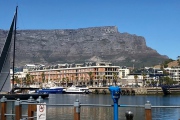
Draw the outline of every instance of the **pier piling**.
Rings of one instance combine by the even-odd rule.
[[[80,103],[78,99],[74,102],[74,120],[80,120]]]
[[[35,103],[35,101],[32,97],[31,95],[29,99],[28,100],[28,104],[29,102],[28,107],[28,116],[29,120],[33,120],[34,112],[35,112],[37,108],[36,105],[30,103]]]
[[[6,112],[6,101],[7,99],[3,96],[1,99],[1,120],[6,120],[6,114],[5,116]]]
[[[152,120],[152,114],[151,109],[151,105],[149,101],[147,101],[145,105],[145,120]]]
[[[15,120],[20,120],[21,119],[22,111],[22,107],[20,99],[17,99],[15,102]]]

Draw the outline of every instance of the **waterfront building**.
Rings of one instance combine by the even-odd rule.
[[[128,74],[127,77],[122,79],[122,86],[133,86],[138,85],[139,86],[143,86],[143,75],[142,74],[138,74],[134,73],[135,74],[132,73],[130,74]],[[136,75],[136,79],[135,77]]]
[[[113,74],[114,75],[115,74],[119,75],[119,66],[114,66],[110,63],[104,62],[99,62],[95,63],[89,62],[85,62],[87,63],[79,64],[60,64],[53,66],[45,67],[42,69],[36,69],[29,71],[29,74],[33,77],[35,81],[40,83],[43,82],[47,82],[47,83],[51,81],[64,85],[71,86],[72,84],[76,85],[101,86],[112,85],[114,78]]]
[[[120,67],[119,72],[119,78],[124,79],[125,77],[126,79],[129,73],[130,73],[130,69],[129,69],[126,67]]]
[[[169,73],[169,77],[172,79],[174,80],[172,81],[177,81],[179,85],[180,83],[180,66],[175,66],[177,67],[165,68],[165,70]]]
[[[40,68],[45,67],[45,65],[39,64],[26,64],[24,67],[24,69],[28,69],[30,71],[35,69],[39,69]]]
[[[22,84],[23,86],[24,80],[25,78],[28,73],[28,69],[23,69],[23,71],[19,71],[14,73],[15,80],[14,83],[15,81],[15,86],[20,87],[20,86],[23,87]],[[13,77],[13,71],[14,70],[10,69],[10,78],[12,81]]]
[[[36,68],[36,65],[32,64],[27,64],[24,66],[24,70],[25,69],[31,70]]]

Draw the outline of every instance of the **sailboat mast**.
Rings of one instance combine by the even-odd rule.
[[[13,52],[13,73],[12,84],[12,88],[14,88],[14,84],[15,76],[14,77],[15,69],[15,52],[16,38],[16,32],[17,18],[17,12],[18,6],[16,6],[15,19],[14,33],[14,39]]]

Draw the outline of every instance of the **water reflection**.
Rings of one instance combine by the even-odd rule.
[[[83,104],[99,104],[112,105],[113,103],[110,95],[96,95],[92,94],[88,95],[82,95],[58,94],[56,95],[49,95],[51,96],[43,101],[47,103],[48,104],[71,104],[73,105],[74,103],[77,99]],[[180,99],[180,95],[174,96],[154,96],[156,95],[141,96],[135,95],[137,96],[121,96],[120,101],[119,99],[119,104],[136,105],[143,105],[145,104],[147,100],[151,102],[152,106],[163,106],[161,105],[170,106],[180,106],[179,99]],[[112,120],[113,118],[113,107],[96,107],[92,106],[88,107],[86,106],[82,106],[81,109],[80,113],[81,120]],[[65,120],[71,120],[75,117],[73,116],[74,108],[73,106],[72,106],[47,106],[47,120],[59,120],[57,119]],[[152,112],[153,120],[176,120],[180,119],[180,108],[152,108]],[[119,110],[119,120],[125,120],[125,113],[127,110],[131,110],[134,114],[134,120],[144,120],[145,118],[144,108],[120,107]],[[13,106],[15,105],[12,103],[8,104],[7,111],[7,113],[12,113],[15,111]],[[23,105],[22,107],[22,111],[23,115],[27,115],[27,105]],[[8,120],[12,120],[12,116],[7,116]]]

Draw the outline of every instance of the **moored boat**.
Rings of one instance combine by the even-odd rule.
[[[52,87],[48,88],[45,88],[37,90],[36,89],[36,93],[43,94],[61,94],[65,91],[63,91],[64,87]]]
[[[67,94],[89,94],[91,92],[88,87],[82,86],[71,86],[71,87],[64,89],[64,93]]]
[[[42,99],[43,98],[44,99],[49,97],[49,94],[40,94],[34,93],[30,94],[26,93],[28,94],[22,93],[23,94],[19,93],[21,94],[0,94],[0,99],[4,96],[6,98],[10,100],[18,100],[16,99],[24,100],[28,100],[31,96],[34,100],[35,99],[39,98],[40,95]]]
[[[161,87],[164,94],[165,95],[172,94],[173,93],[177,93],[175,94],[179,93],[180,95],[180,85],[162,85]]]

